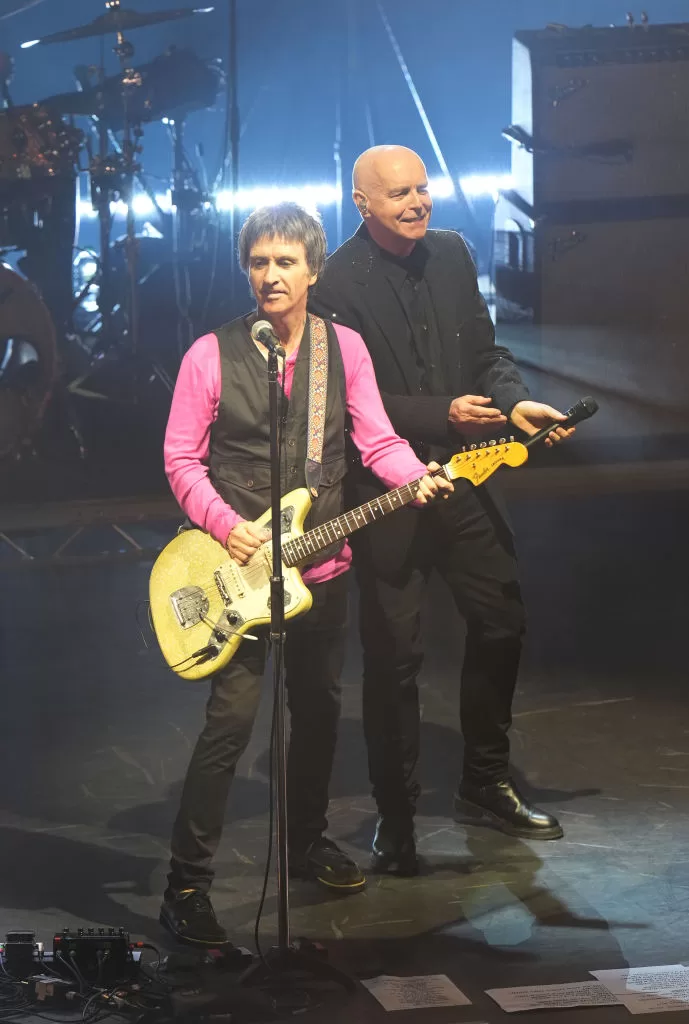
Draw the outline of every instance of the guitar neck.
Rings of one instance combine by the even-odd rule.
[[[390,491],[324,524],[286,542],[282,546],[283,560],[287,567],[295,567],[312,560],[320,552],[329,546],[342,540],[357,530],[415,501],[422,477],[401,487]],[[431,475],[451,481],[460,478],[465,478],[474,486],[479,486],[502,465],[517,466],[523,464],[528,458],[527,450],[522,444],[502,439],[498,442],[492,441],[471,446],[456,455]]]
[[[416,497],[421,478],[390,491],[311,530],[300,536],[286,542],[282,545],[283,561],[287,567],[297,566],[313,559],[315,555],[329,546],[342,540],[357,530],[412,502]],[[448,478],[445,466],[433,475]]]

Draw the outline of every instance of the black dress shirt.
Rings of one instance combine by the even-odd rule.
[[[418,371],[418,390],[420,394],[440,396],[447,394],[442,352],[436,315],[431,295],[424,275],[429,253],[423,242],[418,242],[408,257],[399,257],[383,249],[379,249],[383,269],[403,308],[409,327],[409,333],[406,339],[399,339],[399,344],[407,344],[411,350],[412,360]]]

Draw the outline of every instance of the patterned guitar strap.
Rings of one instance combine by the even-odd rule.
[[[309,313],[310,339],[309,396],[307,440],[307,455],[305,465],[305,474],[306,484],[313,499],[318,497],[321,479],[328,378],[328,336],[325,321]]]

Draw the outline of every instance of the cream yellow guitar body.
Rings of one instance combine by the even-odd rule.
[[[152,568],[149,590],[154,629],[165,660],[182,677],[193,680],[203,679],[222,668],[230,661],[246,633],[270,622],[271,542],[265,543],[246,565],[238,565],[223,547],[208,534],[197,529],[180,532],[163,550]],[[283,542],[303,534],[303,524],[312,504],[306,488],[292,491],[282,498]],[[285,582],[285,618],[290,619],[311,609],[312,597],[296,567],[282,565]],[[270,508],[256,521],[259,526],[270,529]],[[197,654],[209,646],[218,653]]]
[[[271,541],[265,542],[245,566],[237,564],[223,547],[204,531],[193,529],[179,533],[162,551],[152,567],[149,588],[151,613],[156,636],[166,662],[178,675],[191,680],[205,679],[227,665],[245,636],[270,622]],[[307,488],[291,491],[281,499],[281,529],[286,621],[308,611],[312,603],[311,594],[302,580],[298,567],[314,559],[323,549],[342,540],[356,530],[414,500],[419,481],[413,481],[304,534],[304,522],[312,503]],[[455,455],[439,472],[450,480],[462,477],[478,486],[502,465],[518,466],[528,459],[527,448],[520,443],[512,442],[486,445]],[[270,508],[255,523],[269,530],[271,513]]]

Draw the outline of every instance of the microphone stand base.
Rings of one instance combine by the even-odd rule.
[[[328,962],[324,948],[306,939],[298,939],[288,946],[274,946],[261,959],[256,961],[239,979],[239,984],[259,987],[271,993],[278,1004],[284,1000],[291,1004],[301,997],[306,1002],[296,1006],[292,1004],[292,1012],[313,1005],[307,991],[311,985],[322,987],[325,983],[337,985],[353,993],[357,988],[353,978]]]

